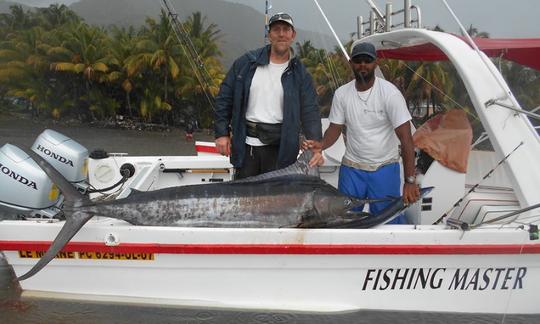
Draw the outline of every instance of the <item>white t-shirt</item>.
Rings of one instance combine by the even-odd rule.
[[[374,85],[366,91],[361,92],[357,91],[354,80],[342,86],[336,90],[333,100],[329,120],[332,123],[346,126],[346,149],[344,157],[352,162],[378,165],[393,159],[399,158],[399,140],[394,132],[396,128],[411,119],[405,100],[399,90],[391,83],[383,79],[376,77]]]
[[[283,89],[281,81],[281,77],[283,73],[289,65],[289,61],[278,64],[270,62],[268,65],[258,66],[253,77],[251,85],[246,114],[246,120],[254,122],[269,123],[273,124],[282,123],[283,119]],[[259,139],[247,136],[246,143],[253,146],[261,146],[265,145]]]

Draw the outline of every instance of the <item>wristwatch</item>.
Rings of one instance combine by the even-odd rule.
[[[416,182],[416,177],[414,176],[409,176],[405,177],[405,182],[411,184],[415,184]]]

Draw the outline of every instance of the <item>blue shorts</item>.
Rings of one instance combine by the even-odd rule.
[[[397,162],[383,166],[375,171],[366,171],[357,169],[343,165],[341,165],[339,175],[338,190],[343,193],[352,196],[363,199],[368,198],[375,198],[400,197],[400,166]],[[391,203],[389,200],[384,202],[372,203],[369,204],[370,213],[377,214]],[[403,213],[387,224],[407,224]],[[360,211],[364,208],[364,205],[354,209]]]

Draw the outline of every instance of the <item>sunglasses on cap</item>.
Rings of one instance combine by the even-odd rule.
[[[289,14],[285,13],[279,13],[274,15],[270,18],[270,22],[280,19],[292,20],[292,18]]]
[[[361,63],[369,64],[374,62],[375,60],[375,58],[365,55],[361,55],[351,58],[351,61],[356,64],[363,64]]]
[[[291,16],[289,14],[285,13],[276,13],[278,14],[274,14],[269,20],[268,24],[270,25],[275,22],[278,21],[284,21],[288,23],[292,26],[293,26],[293,20]]]

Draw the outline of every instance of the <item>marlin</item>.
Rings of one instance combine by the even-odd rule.
[[[28,279],[39,271],[53,259],[82,227],[89,220],[96,215],[124,220],[134,225],[153,226],[214,227],[259,228],[366,228],[387,222],[398,216],[406,207],[403,203],[401,197],[393,197],[388,207],[376,215],[353,210],[363,204],[380,200],[360,199],[342,194],[335,188],[319,178],[318,169],[309,167],[311,152],[304,152],[295,163],[286,168],[249,178],[230,182],[173,187],[147,192],[133,191],[126,198],[103,202],[94,202],[76,190],[63,176],[38,154],[28,149],[24,150],[35,160],[62,192],[66,198],[63,209],[66,221],[47,251],[37,263],[25,274],[17,279],[21,280]],[[431,189],[423,189],[423,195]]]

